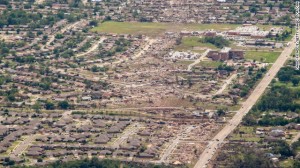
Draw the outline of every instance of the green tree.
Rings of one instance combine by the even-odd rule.
[[[40,113],[41,105],[39,101],[35,101],[37,102],[32,106],[32,109],[36,110],[34,111],[38,113],[39,111]]]
[[[47,110],[51,110],[55,109],[55,107],[54,103],[50,102],[51,101],[46,101],[45,106],[46,111]]]
[[[262,154],[258,155],[258,154],[254,152],[252,153],[246,153],[242,154],[242,157],[235,157],[235,159],[232,165],[233,165],[232,168],[271,168],[272,166],[272,165],[268,158],[264,157]]]
[[[55,37],[56,39],[60,39],[64,38],[64,35],[59,33],[55,35]]]
[[[221,109],[219,109],[217,110],[217,114],[220,118],[220,116],[224,116],[226,114],[225,110]]]
[[[200,39],[200,42],[209,43],[210,43],[214,45],[219,48],[222,48],[226,46],[229,46],[230,43],[229,40],[226,39],[220,36],[215,36],[217,37],[205,37],[204,39]]]
[[[62,101],[58,103],[58,107],[60,107],[62,109],[68,109],[69,108],[69,104],[68,101]]]
[[[89,22],[89,25],[92,26],[97,26],[98,25],[98,21],[97,20],[93,20]]]
[[[291,78],[293,85],[294,86],[298,86],[298,85],[300,81],[299,77],[292,77],[292,80]]]

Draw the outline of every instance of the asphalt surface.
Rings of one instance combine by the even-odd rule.
[[[89,48],[86,52],[80,53],[74,57],[79,57],[84,56],[94,51],[98,48],[99,44],[103,43],[104,40],[108,38],[105,37],[101,37],[100,40],[99,40],[95,43],[92,45],[93,46]]]
[[[205,58],[208,53],[209,53],[210,49],[208,49],[203,53],[202,53],[200,57],[191,64],[189,65],[187,70],[190,71],[191,71],[193,67],[199,63]]]
[[[35,138],[38,138],[39,135],[31,135],[29,136],[23,141],[14,148],[10,155],[13,156],[20,156],[32,143],[33,142],[37,139]]]
[[[194,168],[202,168],[207,167],[210,160],[211,160],[219,146],[223,143],[226,137],[239,125],[242,120],[242,119],[250,110],[263,93],[277,73],[284,64],[291,54],[296,46],[295,41],[295,36],[291,41],[289,46],[286,47],[276,61],[272,66],[267,73],[253,91],[245,102],[243,103],[241,108],[219,133],[214,137],[200,156],[199,159],[195,165]]]
[[[79,24],[83,23],[82,22],[82,20],[71,24],[69,24],[67,25],[57,32],[53,33],[55,34],[50,35],[50,37],[48,41],[45,46],[49,46],[51,43],[52,42],[55,40],[55,35],[58,33],[63,33],[68,30],[73,28]]]
[[[112,147],[115,148],[119,148],[122,143],[123,143],[134,134],[137,132],[142,125],[141,125],[138,123],[133,123],[131,126],[131,128],[127,129],[119,138],[114,141]]]
[[[155,162],[160,164],[163,163],[168,163],[169,157],[175,149],[177,145],[181,142],[181,139],[193,129],[193,126],[188,126],[178,135],[177,135],[176,139],[172,141],[170,145],[164,150],[161,157],[159,161]]]
[[[41,135],[38,134],[33,134],[35,135],[31,135],[27,137],[26,138],[26,139],[19,143],[12,151],[10,155],[13,156],[19,156],[26,151],[27,148],[32,145],[32,144],[36,139],[37,138]],[[65,118],[69,117],[69,115],[73,112],[71,111],[65,111],[62,115],[62,116],[59,120],[65,119]],[[1,116],[0,119],[1,121]]]
[[[222,94],[223,92],[232,81],[233,80],[237,77],[237,74],[234,74],[228,78],[224,83],[222,86],[214,95]]]
[[[298,132],[296,136],[292,139],[291,144],[299,140],[300,136],[300,132]]]

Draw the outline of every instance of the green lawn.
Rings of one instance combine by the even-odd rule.
[[[257,137],[256,136],[251,134],[247,135],[243,135],[241,136],[238,134],[233,134],[232,137],[229,138],[229,140],[239,141],[242,140],[249,142],[258,142],[262,139],[261,138]]]
[[[110,22],[99,23],[99,26],[96,27],[91,30],[92,31],[109,33],[126,34],[142,34],[150,36],[156,36],[163,33],[167,31],[174,31],[178,32],[184,30],[198,31],[203,30],[207,30],[212,29],[222,31],[227,30],[231,30],[242,25],[236,24],[204,24],[192,23],[186,24],[164,23],[156,23],[150,22],[152,23],[140,22],[118,22],[108,21]],[[275,26],[267,25],[257,25],[260,27],[266,29],[268,29]]]
[[[238,141],[243,140],[244,140],[248,142],[257,142],[261,140],[261,138],[257,137],[254,135],[255,136],[251,135],[246,135],[248,136],[243,135],[241,138],[239,134],[233,134],[232,137],[231,136],[229,140],[233,141],[232,140]]]
[[[156,23],[150,23],[132,22],[134,23],[128,22],[103,22],[105,23],[100,23],[98,27],[94,27],[91,31],[103,32],[107,33],[126,34],[142,34],[152,36],[160,34],[166,31],[167,30],[167,26],[166,24]]]
[[[230,111],[236,111],[242,107],[239,105],[232,106],[224,105],[220,104],[218,105],[211,103],[206,103],[200,102],[196,104],[196,106],[205,108],[209,110],[225,109],[227,108]],[[182,77],[184,77],[183,75]]]
[[[253,127],[241,126],[240,128],[239,126],[239,131],[245,132],[247,134],[252,134],[254,132],[254,128]]]
[[[291,33],[288,37],[289,38],[287,38],[283,41],[287,42],[290,41],[295,34],[296,30],[296,28],[292,28],[292,35]],[[285,30],[290,31],[291,29],[288,27],[284,27],[284,32]]]
[[[183,37],[180,45],[175,46],[175,50],[179,51],[196,50],[200,48],[202,51],[204,48],[217,49],[213,44],[208,43],[204,43],[200,42],[200,39],[202,38],[196,37]]]
[[[292,56],[296,55],[295,54],[295,51],[297,50],[294,49],[291,55]],[[300,45],[299,44],[299,46],[300,46]]]
[[[212,68],[217,68],[220,64],[221,66],[222,62],[216,61],[202,61],[197,65],[203,66],[201,67]]]
[[[255,128],[253,127],[243,126],[241,126],[237,128],[237,132],[233,133],[229,139],[232,140],[244,140],[250,142],[257,142],[261,140],[261,138],[255,135]],[[241,132],[241,134],[238,133]]]
[[[182,65],[189,65],[193,63],[195,61],[185,60],[182,60],[175,62]]]
[[[276,86],[286,86],[290,88],[293,88],[293,86],[292,82],[283,82],[277,81],[277,82],[273,84]]]
[[[281,53],[280,52],[276,52],[260,51],[246,51],[245,53],[245,57],[246,59],[255,60],[261,62],[259,61],[263,60],[263,62],[270,63],[274,63],[277,59]]]
[[[280,161],[279,165],[281,166],[279,167],[286,168],[293,168],[293,163],[295,162],[291,159],[285,159],[287,160]]]

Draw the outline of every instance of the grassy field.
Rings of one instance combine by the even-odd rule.
[[[204,43],[200,42],[200,39],[202,38],[196,37],[183,37],[180,45],[175,46],[175,50],[180,51],[185,51],[189,50],[193,51],[198,49],[196,48],[200,49],[199,48],[203,50],[204,48],[217,49],[213,44],[208,43]]]
[[[192,30],[196,31],[213,29],[216,30],[231,30],[241,25],[235,24],[199,24],[195,23],[185,24],[163,23],[159,23],[131,22],[115,22],[111,21],[109,22],[99,23],[99,26],[96,27],[91,30],[92,31],[109,33],[124,34],[142,34],[150,36],[156,36],[165,32],[170,31],[178,31],[176,32],[183,30]],[[267,25],[257,25],[260,27],[267,30],[275,26]]]
[[[239,131],[241,131],[247,134],[251,134],[255,132],[253,127],[241,126],[240,128],[239,126]]]
[[[286,86],[292,88],[293,88],[293,86],[292,82],[282,82],[278,81],[273,85],[278,86]]]
[[[293,166],[294,161],[291,159],[287,159],[285,160],[284,160],[279,163],[280,167],[285,168],[292,168]]]
[[[295,34],[296,30],[296,28],[292,28],[292,34],[289,35],[288,38],[287,38],[283,41],[287,42],[290,41]],[[291,29],[288,27],[284,27],[284,30],[290,31]]]
[[[198,107],[203,107],[208,110],[213,110],[224,109],[228,109],[230,111],[236,111],[240,109],[242,107],[239,105],[230,106],[224,105],[220,105],[222,104],[217,105],[212,103],[206,103],[200,102],[195,105]]]
[[[93,28],[91,31],[102,32],[108,33],[125,34],[142,34],[150,36],[152,36],[160,34],[166,31],[168,29],[167,28],[166,24],[156,23],[144,23],[136,22],[138,23],[122,22],[103,22],[105,23],[100,23],[98,27]]]
[[[252,127],[247,127],[243,126],[238,128],[238,132],[234,133],[230,138],[230,140],[244,140],[250,142],[257,142],[262,138],[257,137],[254,132],[254,128]],[[243,133],[244,134],[239,134],[239,132]]]
[[[261,62],[262,59],[264,61],[262,62],[269,63],[274,63],[277,59],[281,53],[280,52],[276,52],[260,51],[246,51],[245,53],[245,57],[246,59],[255,60]]]
[[[216,61],[202,61],[197,65],[203,66],[201,67],[212,68],[217,68],[220,64],[221,66],[222,62]]]
[[[188,67],[188,65],[192,64],[194,61],[186,60],[179,60],[181,61],[177,61],[176,64]]]

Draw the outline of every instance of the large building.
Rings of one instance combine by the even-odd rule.
[[[215,50],[210,51],[207,56],[213,60],[216,61],[225,61],[231,59],[235,59],[235,60],[239,59],[243,59],[244,57],[244,51],[240,50],[233,50],[230,48],[227,47],[223,48],[223,49],[219,51]]]

